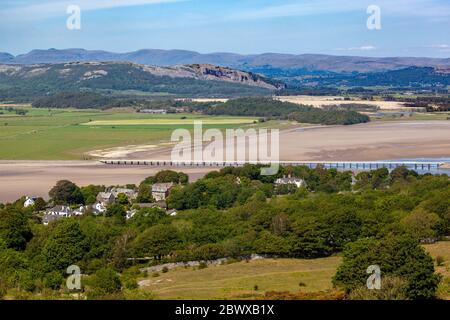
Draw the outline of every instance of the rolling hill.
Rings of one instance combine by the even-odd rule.
[[[116,93],[135,91],[150,94],[192,96],[225,96],[248,95],[268,95],[277,90],[285,87],[283,83],[266,78],[252,73],[240,71],[228,68],[204,64],[182,65],[163,67],[137,64],[125,62],[73,62],[69,63],[25,65],[0,65],[0,98],[29,97],[44,96],[64,91],[76,91],[83,90]]]

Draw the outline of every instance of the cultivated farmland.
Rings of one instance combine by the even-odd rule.
[[[19,115],[6,111],[0,115],[0,160],[79,160],[86,159],[88,151],[128,145],[151,144],[156,145],[169,140],[173,130],[179,128],[192,129],[194,120],[202,120],[204,129],[212,128],[225,129],[239,126],[252,125],[255,119],[247,117],[212,117],[199,115],[183,114],[154,115],[120,111],[79,110],[71,109],[35,109],[25,105],[21,105],[16,107],[27,111],[26,115]]]

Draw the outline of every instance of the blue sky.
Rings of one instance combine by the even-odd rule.
[[[305,53],[319,53],[340,55],[387,56],[415,56],[450,57],[450,0],[206,0],[0,0],[0,51],[16,54],[24,53],[34,49],[61,48],[75,48],[98,49],[120,52],[126,52],[144,48],[177,49],[195,50],[201,52],[233,52],[246,54],[272,52],[300,54]],[[81,30],[70,30],[66,29],[67,7],[73,4],[81,7]],[[367,7],[372,4],[381,7],[381,30],[369,30],[366,25],[368,16]]]

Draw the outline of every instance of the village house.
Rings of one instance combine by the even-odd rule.
[[[287,176],[289,177],[284,176],[283,178],[279,178],[275,181],[275,185],[277,186],[288,185],[294,185],[298,188],[303,187],[301,186],[306,186],[306,184],[304,180],[299,178],[293,177],[290,175]]]
[[[85,206],[80,206],[80,207],[74,210],[73,209],[73,214],[71,215],[78,216],[84,215],[87,209],[87,207]]]
[[[95,215],[97,215],[105,213],[107,209],[106,208],[101,202],[97,202],[91,206],[92,212]]]
[[[114,203],[116,200],[116,196],[111,192],[99,192],[96,198],[97,202],[101,204],[105,207],[109,205]]]
[[[63,217],[69,217],[73,215],[73,210],[68,206],[61,205],[57,205],[52,208],[51,208],[46,211],[46,215],[56,216]]]
[[[57,205],[49,209],[47,209],[42,221],[44,225],[48,225],[50,222],[55,221],[59,219],[70,217],[74,215],[74,212],[70,207],[62,205]]]
[[[35,197],[26,197],[26,199],[23,206],[26,208],[34,205],[37,198]]]
[[[126,188],[112,188],[110,191],[117,200],[118,195],[121,194],[125,194],[130,202],[136,199],[137,197],[137,193],[135,190]]]
[[[73,210],[68,206],[62,205],[57,205],[49,209],[47,209],[42,221],[44,225],[48,225],[50,222],[55,221],[59,219],[76,216],[80,216],[85,214],[88,208],[87,206],[81,206]]]
[[[172,183],[157,183],[152,185],[152,195],[156,202],[157,201],[165,201],[167,196],[168,196],[170,191],[174,186],[174,184]]]

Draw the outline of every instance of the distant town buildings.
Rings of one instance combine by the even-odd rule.
[[[153,114],[166,114],[167,112],[167,110],[161,109],[142,109],[138,112],[142,113]]]

